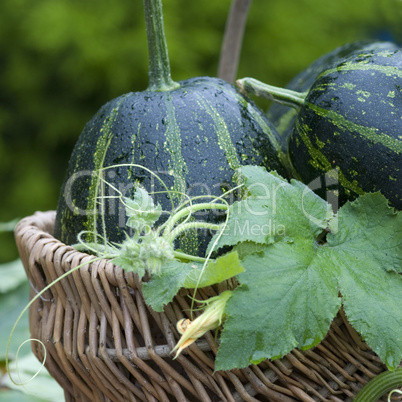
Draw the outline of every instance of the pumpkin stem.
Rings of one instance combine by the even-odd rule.
[[[149,61],[149,84],[147,90],[152,91],[168,91],[178,88],[180,85],[172,80],[171,75],[167,46],[164,29],[162,8],[162,4],[161,0],[144,0],[144,6],[146,30],[148,43]]]
[[[307,92],[299,92],[283,88],[272,86],[252,78],[244,78],[236,81],[236,85],[239,87],[240,91],[246,94],[253,94],[259,97],[263,97],[281,104],[285,105],[290,106],[297,109],[303,105],[307,94]]]

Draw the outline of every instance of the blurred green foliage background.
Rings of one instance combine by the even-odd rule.
[[[127,92],[145,90],[148,79],[147,72],[148,64],[142,0],[0,0],[0,192],[1,196],[0,221],[6,221],[31,214],[37,210],[55,209],[68,158],[84,125],[104,102]],[[402,0],[254,0],[250,9],[238,76],[251,76],[272,84],[283,86],[298,72],[319,56],[345,43],[364,38],[381,38],[402,41]],[[216,76],[219,55],[226,19],[231,0],[164,0],[165,25],[173,79],[180,80],[195,76]],[[16,256],[15,248],[9,246],[14,239],[10,236],[1,240],[0,258],[4,261]]]

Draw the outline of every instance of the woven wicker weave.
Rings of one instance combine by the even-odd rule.
[[[177,359],[173,360],[170,354],[179,337],[175,327],[177,320],[186,317],[189,306],[187,291],[183,291],[165,309],[164,313],[156,313],[145,304],[141,292],[141,283],[134,274],[125,272],[107,260],[100,260],[81,268],[52,286],[30,307],[30,328],[32,337],[41,340],[47,347],[46,367],[64,389],[66,401],[304,401],[350,401],[367,381],[386,369],[386,368],[339,313],[327,336],[315,349],[303,352],[296,349],[280,360],[265,361],[258,365],[229,372],[214,372],[214,357],[217,350],[216,338],[210,333],[189,348]],[[37,213],[20,221],[15,232],[18,249],[32,287],[31,296],[73,267],[94,258],[60,242],[52,236],[55,211]],[[32,342],[32,350],[39,360],[43,362],[43,348],[36,342]],[[213,287],[199,290],[197,298],[206,298],[215,294]]]

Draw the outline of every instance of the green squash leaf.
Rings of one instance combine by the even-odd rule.
[[[157,275],[152,276],[149,282],[144,282],[142,288],[143,295],[146,303],[151,306],[154,311],[161,312],[163,311],[163,306],[167,304],[172,300],[184,283],[189,270],[193,269],[191,265],[197,265],[193,263],[184,263],[177,260],[173,260],[164,264],[161,271],[161,275],[157,276]]]
[[[313,239],[319,235],[327,226],[333,215],[330,205],[311,191],[307,186],[293,179],[290,183],[276,174],[268,173],[263,167],[249,166],[240,167],[240,173],[244,176],[246,190],[249,194],[244,200],[234,203],[229,209],[228,225],[221,231],[217,233],[210,243],[212,245],[217,237],[219,237],[217,247],[229,246],[248,241],[263,244],[269,244],[279,240],[290,241],[297,237],[301,237]]]
[[[138,259],[133,260],[130,256],[126,255],[122,255],[113,259],[113,263],[128,272],[133,272],[137,274],[138,274],[139,278],[141,278],[145,275],[146,269],[144,262]]]
[[[157,276],[155,275],[151,277],[150,281],[143,284],[143,293],[146,303],[150,305],[155,311],[163,311],[163,306],[169,303],[182,287],[189,288],[199,288],[216,284],[233,277],[244,271],[244,269],[239,260],[237,252],[231,252],[208,263],[203,270],[203,263],[193,262],[181,262],[178,260],[170,261],[162,266],[161,275]]]
[[[345,204],[335,217],[330,211],[327,203],[310,193],[303,184],[294,181],[289,184],[278,177],[253,168],[242,169],[246,172],[246,187],[248,198],[232,205],[230,221],[225,230],[229,235],[220,239],[220,245],[235,244],[246,270],[238,276],[240,286],[234,290],[225,310],[226,317],[216,360],[216,370],[224,370],[245,367],[268,358],[273,359],[282,357],[294,348],[308,349],[318,344],[325,336],[333,319],[342,305],[350,322],[390,369],[397,367],[402,358],[402,278],[399,274],[402,266],[402,214],[389,207],[386,199],[379,193],[364,195],[354,202]],[[259,211],[260,215],[260,225],[266,224],[267,219],[273,219],[286,228],[286,236],[256,237],[253,243],[253,237],[235,231],[236,225],[249,219],[256,225],[259,220],[243,208],[244,201],[248,202],[249,211]],[[262,188],[269,188],[273,183],[277,186],[275,196],[266,198],[265,205],[261,203]],[[327,232],[325,244],[320,237]],[[254,180],[260,180],[258,192],[257,187]],[[248,188],[252,183],[254,190]]]
[[[379,193],[362,195],[355,202],[345,204],[338,212],[339,219],[334,219],[332,223],[334,233],[330,233],[327,237],[328,245],[339,253],[339,258],[352,260],[366,261],[366,265],[370,262],[372,270],[379,267],[387,271],[394,271],[402,274],[402,214],[396,212],[393,208],[389,207],[386,198]]]
[[[189,288],[199,288],[213,285],[233,277],[244,271],[244,269],[239,259],[238,253],[234,251],[217,258],[217,259],[209,262],[206,266],[204,270],[196,269],[192,269],[187,275],[184,283],[184,287]],[[197,265],[202,266],[202,263]]]
[[[332,269],[337,275],[344,308],[347,318],[352,325],[362,336],[367,343],[379,356],[389,369],[394,369],[400,364],[402,357],[402,276],[398,273],[402,272],[402,213],[396,213],[393,209],[388,207],[386,199],[380,193],[363,195],[354,202],[345,204],[339,211],[339,223],[338,232],[327,236],[328,246],[322,248],[327,259],[333,265]]]
[[[267,358],[273,359],[282,357],[296,347],[307,349],[317,345],[325,336],[333,319],[340,308],[341,301],[339,297],[335,278],[329,275],[325,262],[319,257],[319,249],[310,239],[292,243],[279,242],[265,247],[262,252],[248,255],[243,262],[245,272],[239,275],[238,279],[242,285],[234,291],[225,311],[227,316],[216,361],[216,370],[222,370],[245,367],[252,363],[256,364]]]

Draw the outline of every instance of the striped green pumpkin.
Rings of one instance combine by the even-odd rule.
[[[309,90],[319,75],[325,70],[332,66],[338,64],[338,61],[353,54],[364,53],[375,50],[397,50],[398,46],[394,42],[373,41],[359,41],[343,45],[324,55],[319,58],[312,63],[305,69],[295,76],[286,86],[285,88],[300,92],[304,92]],[[268,119],[274,124],[280,137],[280,142],[284,150],[287,151],[289,137],[292,132],[297,115],[297,109],[275,102],[270,107],[267,112]]]
[[[319,176],[324,184],[319,192],[323,197],[333,189],[338,197],[339,205],[366,192],[381,191],[395,208],[402,209],[402,50],[374,50],[352,55],[344,59],[334,66],[321,73],[312,86],[298,114],[295,127],[289,141],[289,155],[295,169],[302,180],[306,183],[313,183]]]
[[[172,91],[146,91],[126,94],[115,99],[103,106],[85,127],[73,151],[58,205],[55,232],[56,237],[68,244],[76,243],[78,232],[84,230],[102,232],[102,223],[106,224],[106,233],[109,240],[119,242],[124,238],[126,220],[124,206],[114,198],[105,199],[103,210],[96,204],[101,192],[102,184],[93,172],[103,167],[119,165],[105,171],[104,179],[112,186],[104,185],[104,196],[117,197],[119,189],[124,196],[132,195],[134,187],[140,185],[148,191],[156,194],[154,198],[167,212],[172,210],[171,201],[176,205],[185,199],[178,193],[185,193],[191,196],[212,194],[218,196],[238,183],[232,177],[239,166],[246,164],[262,165],[283,175],[288,175],[284,165],[284,156],[281,152],[276,131],[263,114],[255,105],[238,93],[233,86],[219,79],[205,77],[190,79],[179,83],[180,87]],[[159,175],[172,193],[171,199],[166,193],[160,182],[144,169],[128,167],[123,164],[139,164]],[[194,250],[200,240],[187,235],[186,239],[194,242],[194,247],[187,246],[187,251]],[[212,213],[202,219],[215,220],[220,217]]]

